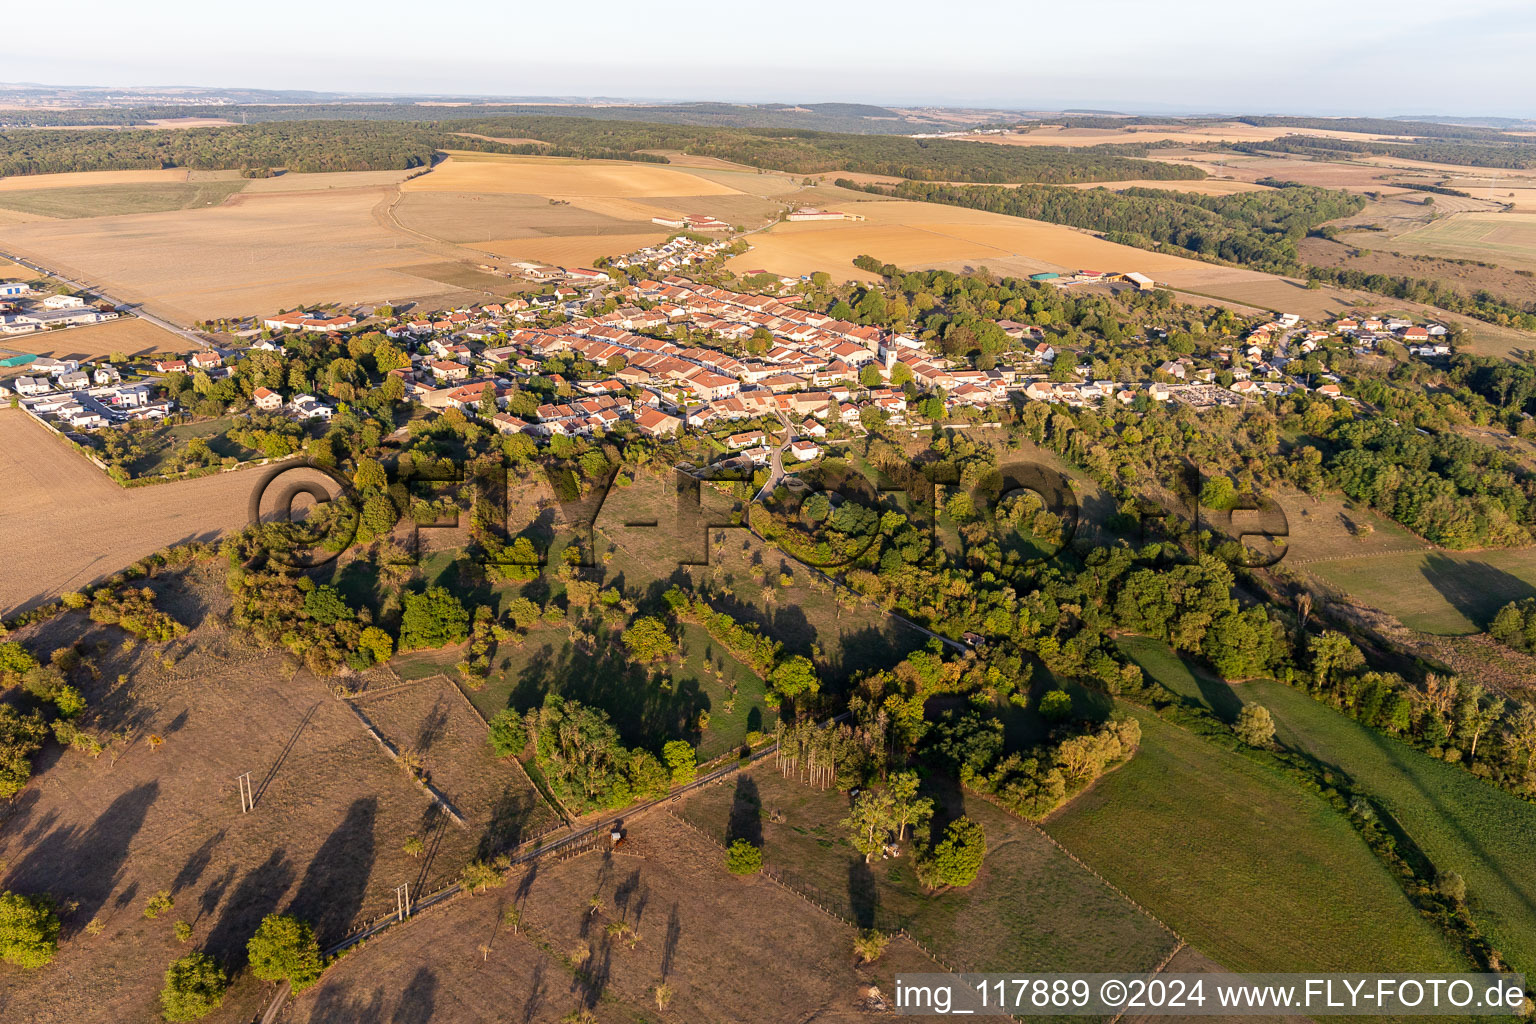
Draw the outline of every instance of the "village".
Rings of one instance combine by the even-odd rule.
[[[1213,361],[1184,356],[1161,363],[1146,380],[1106,380],[1053,372],[1057,352],[1043,327],[1002,319],[996,324],[1014,343],[1007,362],[982,370],[931,352],[918,337],[832,317],[797,305],[796,279],[780,278],[764,287],[784,295],[745,293],[694,281],[674,272],[709,263],[728,250],[727,242],[680,237],[608,261],[608,269],[516,265],[517,272],[542,285],[541,292],[453,310],[386,316],[306,309],[274,314],[249,323],[243,342],[128,366],[37,357],[0,387],[19,406],[56,430],[76,434],[177,415],[179,407],[164,385],[172,374],[204,374],[211,381],[229,376],[236,361],[258,351],[281,352],[284,334],[344,335],[360,328],[379,330],[408,356],[409,364],[387,371],[400,380],[405,399],[427,410],[455,409],[506,434],[593,436],[627,425],[645,436],[665,440],[686,429],[717,436],[722,464],[766,466],[777,452],[798,463],[819,458],[833,442],[866,432],[871,414],[887,425],[909,424],[910,404],[923,400],[923,423],[935,414],[979,422],[1019,399],[1079,406],[1179,401],[1200,409],[1307,391],[1335,400],[1351,400],[1333,373],[1290,373],[1288,369],[1333,338],[1363,355],[1392,340],[1422,359],[1450,355],[1445,326],[1396,319],[1344,318],[1316,327],[1289,313],[1249,328],[1241,343],[1220,346]],[[263,385],[249,396],[252,412],[324,423],[338,411],[335,402],[305,391],[287,395]],[[1154,288],[1146,275],[1085,270],[1073,274],[1041,273],[1031,278],[1040,285]],[[552,400],[520,415],[508,410],[508,396],[532,380]],[[602,372],[581,380],[545,370],[554,357],[584,361]],[[70,295],[67,302],[41,301],[51,312],[115,317]]]

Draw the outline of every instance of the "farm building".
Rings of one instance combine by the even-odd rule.
[[[262,320],[264,326],[272,330],[295,330],[318,331],[327,333],[349,329],[358,323],[357,318],[349,315],[342,315],[327,317],[312,313],[296,312]]]
[[[44,327],[48,326],[95,323],[105,319],[115,319],[117,314],[102,314],[93,309],[78,308],[46,310],[20,314],[12,318],[18,323]]]
[[[0,282],[0,296],[8,297],[17,296],[22,296],[28,294],[30,290],[26,284],[13,282]]]
[[[788,214],[786,219],[792,222],[816,221],[864,220],[862,216],[843,213],[839,211],[823,210],[811,208],[801,208]]]

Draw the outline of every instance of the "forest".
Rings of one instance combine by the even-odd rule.
[[[445,128],[494,137],[529,137],[564,146],[597,146],[620,151],[671,150],[726,159],[756,167],[808,174],[839,170],[938,181],[1067,183],[1135,178],[1167,180],[1204,178],[1200,169],[1139,159],[1149,150],[1144,146],[1103,146],[1069,150],[1052,147],[1007,147],[977,142],[919,139],[890,135],[855,135],[808,131],[779,131],[688,127],[639,122],[600,122],[578,117],[517,117],[445,122]]]
[[[1489,141],[1466,139],[1419,139],[1409,142],[1341,140],[1329,137],[1288,136],[1280,139],[1261,142],[1225,143],[1217,147],[1256,155],[1283,153],[1304,155],[1327,159],[1339,156],[1369,155],[1454,165],[1525,169],[1536,167],[1536,144],[1517,141]]]
[[[897,125],[914,130],[946,130],[954,127],[952,120],[932,120],[911,112],[903,115],[884,107],[853,103],[778,104],[744,104],[704,102],[631,106],[584,106],[486,102],[450,107],[453,119],[540,115],[578,116],[585,119],[632,121],[642,119],[665,124],[880,134],[892,132]],[[443,115],[446,108],[426,106],[405,96],[373,102],[265,103],[222,104],[216,107],[177,105],[66,109],[42,108],[17,109],[0,112],[0,127],[49,127],[151,125],[154,121],[210,114],[241,123],[305,120],[418,121]]]
[[[1109,240],[1146,249],[1165,249],[1238,263],[1273,272],[1297,272],[1300,267],[1294,242],[1322,223],[1363,209],[1363,199],[1346,193],[1306,186],[1222,196],[1209,196],[1156,189],[1130,188],[1117,192],[1104,189],[1071,189],[1034,186],[1007,189],[909,182],[890,188],[838,179],[840,186],[908,199],[936,202],[1101,231]]]
[[[1303,130],[1326,130],[1385,135],[1407,135],[1426,138],[1457,139],[1497,139],[1505,136],[1497,130],[1489,127],[1461,124],[1449,124],[1418,120],[1361,117],[1241,116],[1233,120],[1261,127],[1279,127]]]
[[[839,170],[933,180],[1066,183],[1124,179],[1191,179],[1205,176],[1199,168],[1142,160],[1146,147],[1118,146],[1072,150],[1016,147],[889,136],[679,126],[573,117],[517,117],[430,121],[305,120],[221,127],[130,131],[11,129],[0,132],[0,175],[171,167],[203,169],[281,167],[300,172],[399,169],[429,166],[436,151],[447,148],[501,152],[665,162],[654,150],[674,150],[735,161],[757,167],[806,174]],[[496,143],[473,135],[538,139],[544,145]]]
[[[440,143],[440,134],[418,126],[354,123],[290,122],[252,126],[107,132],[92,130],[11,130],[0,132],[0,176],[82,171],[184,167],[195,169],[284,168],[299,172],[405,169],[429,166]],[[466,140],[464,148],[482,148]]]

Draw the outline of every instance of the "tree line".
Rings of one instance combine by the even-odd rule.
[[[1304,269],[1308,279],[1351,289],[1368,291],[1394,298],[1424,303],[1450,312],[1462,314],[1493,324],[1529,331],[1536,331],[1536,302],[1519,306],[1481,289],[1469,295],[1434,280],[1351,269],[1309,265]]]
[[[179,167],[218,169],[283,167],[302,172],[401,169],[430,166],[435,152],[444,149],[667,162],[652,150],[675,150],[734,161],[757,167],[807,174],[840,170],[931,180],[1064,183],[1132,179],[1192,179],[1206,176],[1196,167],[1145,160],[1147,146],[1104,146],[1070,150],[1054,147],[1009,147],[977,142],[918,139],[900,136],[674,125],[577,117],[521,116],[402,121],[342,120],[274,121],[248,125],[116,132],[14,128],[0,131],[0,175],[16,175],[92,170]],[[537,139],[540,144],[492,142],[472,135]]]
[[[564,146],[599,146],[620,151],[669,150],[720,158],[761,168],[808,174],[840,170],[898,176],[909,179],[1002,182],[1036,181],[1058,183],[1134,179],[1194,179],[1206,176],[1198,168],[1143,159],[1147,146],[1102,146],[1071,150],[1055,147],[1015,147],[956,140],[915,139],[904,136],[839,134],[831,132],[699,127],[623,121],[597,122],[587,118],[528,116],[445,122],[448,129],[497,137],[526,137]]]
[[[1468,166],[1526,169],[1536,166],[1536,144],[1518,141],[1473,141],[1423,138],[1410,142],[1351,140],[1323,137],[1296,135],[1263,142],[1221,143],[1219,148],[1255,155],[1282,153],[1311,156],[1324,159],[1362,155],[1385,156],[1399,159]]]
[[[276,167],[300,173],[428,168],[441,149],[664,162],[665,157],[578,142],[568,145],[503,144],[461,135],[430,122],[290,121],[259,124],[181,129],[150,129],[130,131],[15,129],[0,131],[0,177],[95,170],[186,168],[204,170],[247,169],[257,176]]]

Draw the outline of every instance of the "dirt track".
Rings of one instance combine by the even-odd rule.
[[[159,549],[186,540],[216,538],[249,522],[249,502],[268,470],[245,470],[176,483],[124,490],[116,485],[97,467],[22,411],[0,408],[0,614],[9,615],[106,576]],[[312,480],[324,479],[313,472],[294,470]]]

